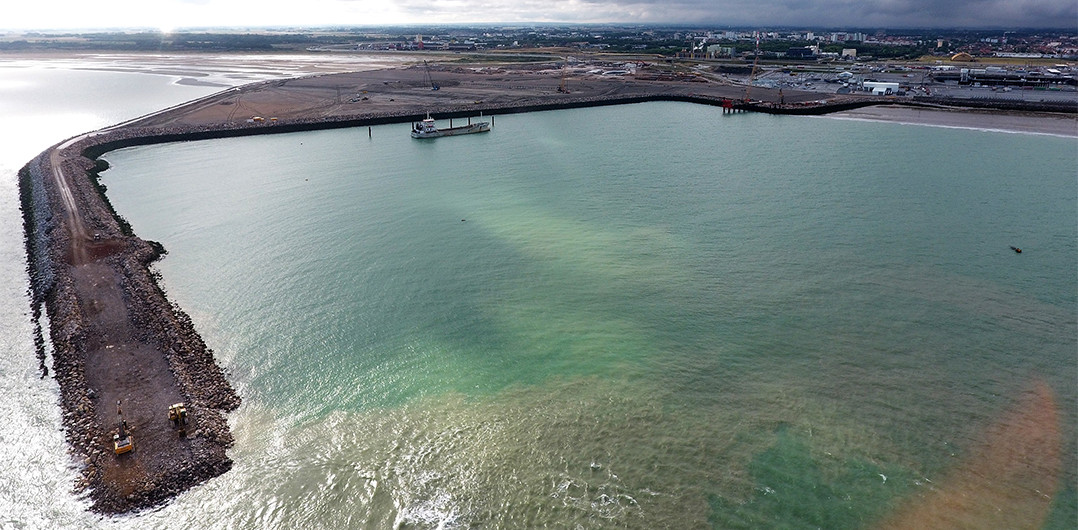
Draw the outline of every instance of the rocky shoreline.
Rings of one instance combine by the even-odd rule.
[[[66,207],[53,181],[53,147],[27,164],[19,173],[34,314],[39,316],[42,304],[47,311],[53,373],[59,385],[63,421],[73,456],[80,467],[81,477],[74,491],[88,495],[94,510],[112,515],[152,507],[231,468],[232,463],[225,453],[233,441],[223,412],[234,410],[241,401],[185,313],[166,299],[148,266],[161,254],[155,246],[124,231],[86,175],[94,164],[82,156],[61,157],[64,172],[78,177],[71,179],[81,219],[97,236],[87,244],[87,261],[73,257],[73,239],[78,236],[62,213]],[[98,370],[92,368],[99,356],[95,342],[116,329],[95,320],[98,301],[89,299],[79,287],[81,270],[89,266],[115,283],[133,323],[134,337],[112,337],[112,343],[163,353],[170,377],[174,378],[194,420],[185,434],[170,442],[182,449],[179,455],[153,452],[153,430],[169,431],[165,410],[155,406],[160,411],[156,422],[129,413],[123,417],[130,422],[137,450],[121,456],[112,452],[112,435],[118,422],[111,421],[114,407]],[[152,403],[150,396],[134,396],[124,399],[125,406],[145,401]],[[44,345],[38,350],[44,367]]]
[[[35,319],[39,323],[42,306],[47,310],[53,374],[59,383],[64,427],[73,454],[81,466],[81,478],[75,489],[91,498],[95,512],[118,514],[152,507],[229,470],[233,464],[225,452],[234,443],[224,414],[239,406],[240,399],[185,312],[166,298],[149,266],[164,253],[161,246],[138,238],[112,208],[94,176],[96,159],[106,152],[127,146],[416,121],[433,111],[440,118],[450,118],[657,101],[682,101],[712,105],[730,104],[740,87],[701,88],[698,84],[668,84],[607,82],[581,83],[575,95],[549,93],[549,79],[512,77],[512,82],[532,92],[513,95],[513,87],[500,87],[488,77],[459,74],[464,83],[478,77],[477,88],[454,84],[457,95],[431,91],[420,83],[393,85],[397,76],[422,78],[422,73],[402,71],[361,74],[376,77],[364,85],[380,103],[370,107],[342,105],[332,76],[257,84],[230,90],[56,145],[32,160],[18,173]],[[738,109],[781,114],[823,114],[871,105],[894,104],[895,100],[862,98],[812,103],[807,95],[799,104],[736,101]],[[278,103],[264,106],[283,113],[271,123],[232,117],[237,106],[275,90],[308,97],[312,106]],[[136,441],[136,451],[123,455],[113,454],[111,439],[119,420],[116,402],[121,400]],[[182,434],[171,429],[164,413],[169,403],[186,402],[193,424]],[[38,349],[43,375],[47,374],[45,340],[39,332]],[[936,107],[941,102],[927,101],[913,104]],[[245,103],[245,110],[259,110],[256,103]]]

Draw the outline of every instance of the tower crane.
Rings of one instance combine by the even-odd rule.
[[[747,103],[750,99],[750,92],[758,72],[759,47],[760,39],[757,31],[755,46],[754,60],[748,83],[746,87],[745,96],[745,100]]]

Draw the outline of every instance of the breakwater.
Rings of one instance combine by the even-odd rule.
[[[184,311],[167,300],[148,266],[161,255],[160,247],[125,232],[87,176],[94,163],[67,148],[55,147],[36,157],[19,171],[19,175],[35,322],[40,322],[42,306],[47,310],[52,353],[52,374],[58,382],[65,434],[82,475],[74,489],[91,498],[95,512],[122,513],[154,506],[191,487],[228,470],[232,464],[225,451],[233,442],[223,413],[236,408],[240,401]],[[166,411],[170,402],[186,402],[192,419],[186,431],[175,432],[167,422]],[[135,451],[122,455],[113,454],[112,436],[124,422],[135,441]],[[38,346],[44,373],[44,338]]]

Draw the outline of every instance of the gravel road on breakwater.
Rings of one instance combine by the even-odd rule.
[[[188,318],[178,307],[171,305],[160,290],[147,266],[159,256],[159,248],[126,233],[87,177],[88,161],[62,149],[42,153],[21,170],[20,177],[35,313],[43,302],[48,311],[54,376],[59,383],[63,420],[72,452],[81,466],[81,479],[74,489],[88,493],[96,512],[121,513],[153,506],[232,467],[225,451],[233,442],[223,412],[237,408],[240,400]],[[120,456],[112,452],[112,436],[120,424],[120,407],[135,442],[135,450]],[[185,401],[192,416],[185,433],[177,432],[166,418],[169,404]]]

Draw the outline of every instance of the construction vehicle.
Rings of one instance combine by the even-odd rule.
[[[168,410],[168,418],[174,427],[179,427],[186,426],[188,413],[187,412],[185,404],[181,402],[182,403],[176,403],[170,406]]]
[[[759,50],[760,38],[757,32],[753,65],[748,82],[746,85],[744,100],[746,103],[751,102],[750,91],[756,79],[758,72],[758,63],[760,48]]]
[[[121,419],[118,429],[118,432],[113,435],[114,451],[117,455],[129,452],[133,450],[133,438],[126,427],[126,422]]]
[[[117,399],[117,414],[119,419],[117,433],[114,433],[113,437],[114,453],[118,455],[129,452],[133,450],[133,437],[130,435],[126,420],[124,420],[122,410],[121,401]]]
[[[431,86],[431,91],[436,91],[440,89],[440,86],[434,82],[430,72],[430,68],[428,63],[425,60],[424,63],[426,70],[426,77],[428,82]]]
[[[569,94],[570,92],[567,81],[568,73],[568,57],[566,59],[561,72],[561,78],[559,86],[556,91],[559,93]]]

